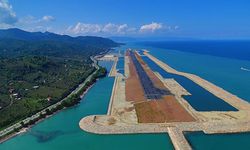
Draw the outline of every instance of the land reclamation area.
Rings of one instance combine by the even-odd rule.
[[[83,118],[80,122],[80,127],[84,130],[92,133],[103,134],[117,134],[140,133],[168,133],[176,149],[191,149],[190,145],[184,136],[184,132],[202,131],[207,134],[222,133],[245,132],[250,131],[250,108],[249,103],[213,84],[195,75],[177,71],[148,53],[148,51],[140,52],[129,49],[124,57],[125,62],[124,65],[125,74],[115,73],[115,81],[107,115],[93,115]]]
[[[129,62],[129,66],[131,75],[126,81],[126,100],[129,101],[136,102],[134,104],[139,123],[155,123],[183,121],[184,122],[194,121],[195,120],[178,102],[168,88],[165,87],[163,82],[158,78],[144,62],[138,54],[133,52],[128,52]],[[142,98],[136,98],[139,92]]]

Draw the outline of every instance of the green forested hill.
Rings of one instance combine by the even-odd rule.
[[[32,33],[23,31],[18,29],[10,29],[6,30],[0,30],[0,57],[11,57],[31,55],[41,55],[46,56],[65,57],[80,56],[86,58],[90,56],[104,51],[112,47],[118,46],[118,44],[109,39],[98,37],[85,36],[85,37],[81,36],[77,37],[72,37],[65,35],[59,35],[52,33],[47,32],[43,33],[39,32]]]
[[[118,44],[108,39],[97,37],[72,37],[64,35],[59,35],[51,33],[43,33],[39,32],[33,33],[27,32],[17,29],[10,29],[6,30],[0,30],[0,129],[18,120],[28,116],[60,100],[67,95],[82,82],[95,70],[91,63],[90,56],[105,52],[113,47],[118,46]]]

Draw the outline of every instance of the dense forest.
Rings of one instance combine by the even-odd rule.
[[[57,102],[68,95],[73,90],[91,74],[95,69],[92,65],[91,56],[106,52],[112,48],[119,45],[111,40],[99,37],[73,37],[46,32],[45,33],[37,32],[30,33],[17,29],[9,29],[7,30],[0,30],[0,129],[33,114],[46,107]]]

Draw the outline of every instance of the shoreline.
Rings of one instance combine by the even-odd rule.
[[[23,128],[22,128],[17,132],[13,131],[15,132],[8,134],[7,135],[2,137],[1,139],[0,137],[0,144],[1,144],[11,139],[12,138],[17,137],[15,136],[21,135],[27,132],[33,127],[38,124],[53,116],[62,111],[68,108],[71,108],[69,107],[65,107],[62,109],[57,111],[52,114],[40,119],[33,124],[27,127]],[[86,89],[86,91],[81,94],[80,99],[81,97],[80,103],[82,100],[82,99],[87,93],[94,85],[96,82],[94,83]],[[78,105],[73,105],[75,106],[71,106],[74,107]],[[45,109],[47,109],[46,107]]]
[[[69,97],[73,94],[74,94],[80,91],[93,76],[95,74],[96,74],[99,68],[98,64],[97,66],[97,62],[94,58],[90,57],[90,58],[93,62],[95,66],[96,70],[87,77],[86,80],[85,80],[76,87],[73,91],[60,101],[43,109],[30,117],[28,117],[10,126],[5,128],[6,129],[1,130],[2,132],[7,129],[9,129],[9,131],[6,131],[0,138],[0,144],[18,135],[26,132],[31,128],[38,123],[39,123],[47,118],[52,116],[57,113],[67,108],[68,107],[65,107],[61,109],[56,111],[49,115],[46,115],[45,118],[41,118],[34,122],[36,123],[29,125],[27,126],[29,127],[22,127],[21,122],[28,122],[24,120],[28,120],[29,121],[32,120],[39,118],[39,115],[40,115],[48,109],[51,110],[59,105]],[[94,82],[78,97],[81,99],[80,102],[82,99],[89,90],[96,82]],[[18,132],[15,131],[16,128],[20,128]],[[35,116],[38,115],[38,117],[36,117],[32,119],[31,117]],[[95,80],[98,81],[98,78]],[[20,131],[24,131],[25,132],[20,132]],[[25,130],[22,129],[27,129]],[[27,119],[31,119],[29,120]]]

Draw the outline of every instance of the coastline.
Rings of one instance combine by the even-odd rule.
[[[88,78],[81,83],[68,95],[60,101],[54,104],[49,106],[38,112],[34,115],[30,117],[28,117],[0,131],[3,132],[1,137],[0,138],[0,144],[18,135],[22,134],[26,132],[35,125],[61,111],[69,107],[63,107],[63,108],[56,111],[51,114],[46,115],[46,113],[44,118],[39,118],[39,116],[40,115],[44,113],[47,109],[51,111],[54,107],[55,108],[68,98],[74,94],[75,94],[85,87],[87,82],[89,82],[93,76],[97,73],[100,67],[97,65],[97,61],[93,58],[91,57],[89,58],[93,61],[94,67],[95,65],[96,70],[88,76]],[[89,90],[98,80],[98,77],[95,82],[94,82],[90,85],[85,90],[79,97],[81,99],[80,102],[82,99]],[[26,127],[22,127],[21,122],[25,122],[25,120],[29,120],[29,121],[37,119],[33,124],[29,125]],[[19,131],[15,131],[16,128],[21,128],[17,130]],[[38,116],[38,117],[35,117],[32,119],[33,116]],[[4,130],[8,130],[5,132],[4,134]]]
[[[27,132],[33,127],[39,123],[40,123],[45,120],[51,117],[64,110],[68,108],[69,107],[64,107],[64,108],[55,112],[52,113],[54,114],[48,115],[44,118],[42,118],[37,121],[33,124],[27,127],[23,128],[22,128],[17,132],[13,131],[13,133],[7,134],[8,135],[2,137],[1,139],[0,137],[0,144],[1,144],[11,139],[12,138],[17,137],[15,136],[21,135]],[[82,101],[82,99],[93,86],[96,82],[95,82],[87,88],[86,91],[82,92],[84,93],[80,95]],[[75,104],[73,107],[76,106]],[[45,109],[47,109],[46,107]]]

